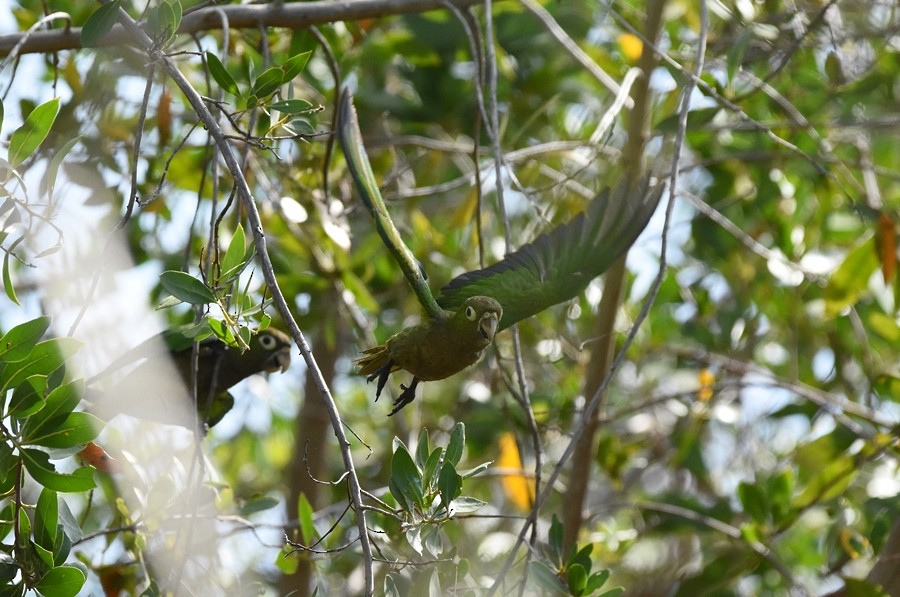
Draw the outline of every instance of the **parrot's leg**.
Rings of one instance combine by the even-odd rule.
[[[405,406],[413,401],[415,397],[415,390],[420,380],[414,376],[411,383],[408,387],[400,383],[400,387],[403,391],[397,398],[394,403],[394,407],[388,416],[391,416],[395,414]]]
[[[391,358],[386,364],[367,377],[367,384],[377,378],[378,380],[376,392],[376,403],[379,398],[391,372],[394,361]]]

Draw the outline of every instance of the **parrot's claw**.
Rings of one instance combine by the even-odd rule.
[[[413,377],[412,381],[408,387],[403,384],[400,384],[400,388],[404,391],[396,398],[392,411],[387,416],[391,416],[395,414],[405,406],[410,403],[415,399],[415,391],[419,382],[419,378]]]
[[[375,402],[379,399],[385,385],[391,372],[394,361],[391,359],[382,367],[367,377],[367,384],[377,378],[378,380],[376,391],[376,395]]]

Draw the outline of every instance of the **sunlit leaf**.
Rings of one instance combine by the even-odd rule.
[[[162,285],[172,296],[184,302],[191,304],[205,304],[215,302],[216,298],[205,284],[191,275],[181,271],[174,270],[170,270],[161,273],[159,277]]]
[[[223,90],[235,96],[240,97],[241,95],[238,85],[218,57],[213,53],[208,50],[205,54],[208,67],[211,75]]]

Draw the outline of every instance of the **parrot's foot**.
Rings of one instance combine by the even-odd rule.
[[[400,388],[404,391],[396,398],[392,411],[387,415],[391,416],[395,414],[405,406],[413,401],[415,397],[415,391],[419,382],[419,378],[413,377],[411,384],[408,387],[400,383]]]
[[[383,366],[367,377],[367,384],[377,378],[378,380],[376,391],[376,397],[375,402],[379,399],[385,385],[391,372],[394,361],[391,359]]]

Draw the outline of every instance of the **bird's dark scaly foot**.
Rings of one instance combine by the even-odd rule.
[[[379,399],[385,385],[391,372],[394,361],[391,359],[382,367],[367,377],[367,384],[377,378],[378,379],[375,402]]]
[[[403,391],[396,399],[392,410],[387,416],[391,416],[395,414],[405,406],[413,401],[415,397],[415,391],[419,382],[419,378],[413,377],[411,384],[408,387],[400,383],[400,387]]]

